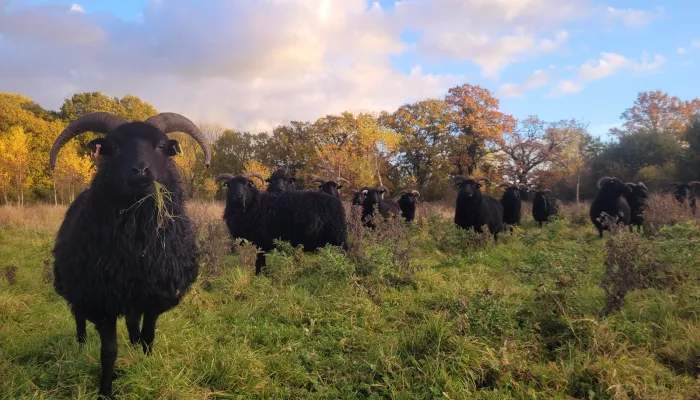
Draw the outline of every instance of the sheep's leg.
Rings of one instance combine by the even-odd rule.
[[[599,234],[599,238],[603,238],[603,230],[602,228],[598,228]]]
[[[265,258],[265,254],[263,251],[262,253],[258,253],[256,259],[256,264],[255,275],[259,275],[265,266],[266,265]]]
[[[156,324],[159,314],[151,312],[147,312],[144,314],[143,325],[141,332],[141,338],[144,354],[150,355],[152,352],[155,335],[155,328]]]
[[[101,349],[100,353],[101,363],[101,377],[99,395],[112,399],[112,382],[116,360],[118,353],[118,348],[116,327],[117,317],[107,317],[96,326],[101,338]]]
[[[633,233],[633,226],[631,223],[629,226],[629,232],[632,233]]]
[[[79,347],[82,347],[87,341],[86,323],[86,319],[82,312],[73,310],[75,311],[73,312],[76,325],[77,340],[79,344]]]
[[[142,313],[140,312],[132,311],[126,314],[126,323],[129,336],[130,343],[134,346],[138,345],[140,341],[140,329]]]

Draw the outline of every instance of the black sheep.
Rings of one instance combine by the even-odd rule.
[[[340,199],[341,197],[339,191],[343,186],[340,182],[350,183],[346,179],[342,178],[338,178],[337,180],[326,180],[315,178],[310,182],[315,182],[319,183],[319,191],[328,194],[336,198]]]
[[[466,229],[473,228],[476,232],[483,233],[483,226],[487,225],[491,234],[493,234],[496,242],[500,232],[504,231],[503,216],[503,207],[498,200],[488,195],[482,194],[480,188],[482,187],[479,182],[483,181],[490,183],[489,179],[485,177],[481,177],[472,179],[460,175],[454,177],[453,180],[457,186],[459,191],[456,202],[456,206],[454,219],[454,223],[460,227]]]
[[[360,189],[363,198],[362,203],[362,220],[364,225],[371,228],[376,227],[372,220],[375,208],[376,207],[382,217],[387,218],[392,215],[397,216],[401,216],[401,209],[399,205],[396,201],[382,198],[387,191],[385,187],[382,186],[378,187],[364,187]]]
[[[363,190],[365,189],[364,187],[359,190],[353,189],[352,188],[351,192],[353,196],[351,203],[354,206],[362,206],[362,203],[364,199]]]
[[[404,218],[407,222],[412,222],[415,218],[416,208],[417,202],[417,198],[420,197],[420,193],[416,190],[411,190],[410,192],[402,191],[401,195],[398,201],[398,203]]]
[[[644,212],[646,208],[648,199],[648,189],[642,182],[636,183],[629,182],[625,184],[631,189],[631,192],[627,193],[625,197],[630,207],[630,231],[632,231],[635,224],[637,226],[637,230],[639,233],[644,222]]]
[[[347,234],[345,211],[340,200],[321,192],[299,191],[286,191],[278,194],[260,193],[249,178],[254,177],[263,180],[259,174],[252,173],[241,176],[222,174],[217,178],[217,182],[224,181],[228,189],[223,219],[224,218],[232,238],[240,238],[249,240],[264,252],[274,249],[273,239],[278,239],[290,242],[293,246],[302,245],[305,251],[309,252],[328,245],[345,246]],[[256,260],[256,274],[260,273],[265,265],[264,253],[259,253]]]
[[[549,221],[552,216],[558,214],[559,207],[557,199],[553,196],[552,191],[548,189],[534,191],[535,192],[532,203],[532,211],[533,219],[538,222],[540,227],[542,227],[543,223]]]
[[[696,186],[700,186],[700,181],[691,181],[686,183],[678,182],[673,182],[668,185],[670,187],[675,187],[673,194],[675,198],[681,205],[685,204],[685,200],[688,199],[689,200],[689,204],[693,214],[697,213],[696,212]]]
[[[270,177],[265,180],[268,184],[265,192],[273,194],[278,194],[287,191],[292,191],[296,189],[294,184],[296,179],[288,174],[287,170],[283,168],[279,168],[272,173]]]
[[[210,151],[202,133],[191,121],[178,114],[163,113],[141,122],[128,122],[120,117],[107,113],[91,113],[76,119],[58,136],[50,152],[50,167],[54,169],[58,151],[72,138],[87,131],[107,134],[88,143],[93,155],[100,158],[97,171],[89,188],[83,191],[69,207],[57,235],[54,250],[54,288],[70,305],[76,324],[78,342],[82,345],[86,340],[86,320],[94,323],[101,340],[101,376],[99,394],[111,398],[114,367],[117,356],[117,319],[124,314],[131,344],[141,343],[146,354],[151,354],[158,316],[178,304],[198,275],[199,264],[193,229],[184,209],[184,197],[177,168],[171,157],[179,152],[179,144],[165,135],[171,132],[184,132],[193,137],[204,150],[205,164],[210,164]]]
[[[529,200],[529,196],[532,191],[532,189],[528,186],[524,184],[520,183],[518,187],[519,192],[521,201],[528,202]]]
[[[599,179],[597,185],[600,190],[590,206],[590,211],[589,215],[592,222],[599,232],[599,237],[603,238],[603,231],[610,227],[600,221],[604,214],[612,218],[611,222],[616,224],[621,223],[625,225],[630,225],[630,220],[631,208],[625,197],[633,190],[620,180],[613,177],[604,177]]]
[[[502,184],[499,186],[505,189],[502,197],[500,201],[503,208],[503,221],[505,225],[509,226],[511,233],[513,230],[513,226],[520,224],[522,211],[521,198],[521,188],[515,185],[509,184]]]

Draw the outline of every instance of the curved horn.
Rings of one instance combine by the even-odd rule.
[[[192,121],[181,115],[176,113],[166,112],[151,117],[144,121],[144,122],[154,126],[166,134],[173,132],[182,132],[187,134],[193,138],[199,144],[203,151],[204,155],[204,160],[206,167],[209,167],[211,160],[211,151],[204,135],[202,132]]]
[[[54,170],[58,153],[63,146],[72,138],[82,133],[90,131],[105,134],[114,130],[121,125],[129,122],[122,117],[106,112],[96,112],[84,115],[73,121],[66,127],[56,139],[50,151],[50,168]]]
[[[603,184],[607,183],[607,182],[612,180],[615,178],[609,177],[601,177],[597,182],[597,187],[600,188],[601,188]]]
[[[358,192],[358,190],[356,189],[351,189],[350,192],[354,194]]]
[[[314,183],[312,182],[319,182],[317,183],[323,184],[328,181],[326,181],[324,180],[319,178],[315,178],[310,182]]]
[[[419,197],[421,196],[419,191],[415,190],[412,190],[411,193]]]
[[[341,182],[341,181],[349,185],[350,183],[349,181],[344,178],[341,177],[337,179],[337,182]]]
[[[542,192],[545,193],[550,194],[553,192],[549,189],[544,189]]]
[[[221,174],[217,177],[215,182],[218,183],[223,180],[229,181],[230,180],[236,177],[232,174],[226,173],[223,174]]]
[[[700,181],[690,181],[686,183],[688,184],[687,185],[692,187],[692,186],[696,185],[700,185]]]
[[[456,183],[460,183],[468,179],[464,176],[462,175],[458,175],[456,176],[455,176],[451,179]]]
[[[381,191],[382,189],[384,192],[388,192],[388,189],[384,186],[380,186],[376,188]]]
[[[250,172],[248,173],[242,175],[242,176],[249,179],[249,178],[253,177],[258,178],[261,182],[263,184],[265,183],[265,179],[258,173],[254,172]]]
[[[481,176],[473,179],[477,182],[482,181],[486,181],[487,183],[488,186],[489,184],[490,186],[491,182],[489,178],[484,176]]]
[[[644,190],[647,191],[649,190],[643,182],[638,182],[638,184],[636,184]]]
[[[498,187],[507,188],[511,187],[513,185],[505,184],[499,184]]]

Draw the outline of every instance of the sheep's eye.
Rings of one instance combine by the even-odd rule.
[[[254,186],[253,182],[251,180],[250,182],[249,180],[248,185],[252,187],[253,186]]]

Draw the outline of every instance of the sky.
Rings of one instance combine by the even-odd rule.
[[[699,96],[700,29],[694,16],[700,15],[700,1],[626,0],[408,0],[397,1],[335,0],[73,0],[0,0],[0,92],[23,93],[46,108],[57,109],[65,99],[78,92],[99,91],[111,96],[136,95],[163,111],[179,112],[197,122],[218,123],[233,129],[257,132],[294,120],[311,121],[324,115],[346,111],[393,111],[403,103],[444,96],[449,88],[467,82],[488,88],[500,99],[501,110],[521,119],[534,114],[547,121],[576,118],[588,123],[591,134],[602,135],[620,123],[620,114],[632,105],[639,91],[661,90],[687,100]]]

